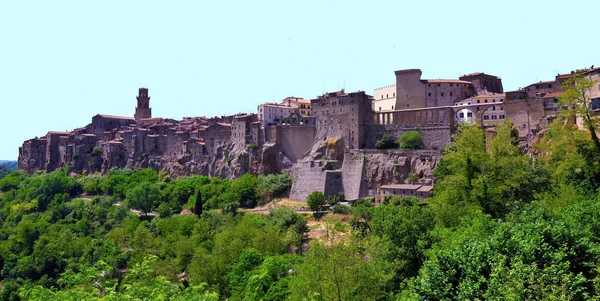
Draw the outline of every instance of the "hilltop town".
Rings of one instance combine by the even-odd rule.
[[[532,138],[544,131],[556,116],[557,102],[563,92],[562,83],[577,73],[596,81],[590,96],[592,110],[600,109],[599,69],[592,66],[565,74],[559,74],[549,81],[530,83],[516,91],[504,91],[501,77],[479,72],[464,75],[456,79],[423,79],[421,69],[395,70],[395,84],[375,89],[371,95],[364,91],[348,92],[343,90],[320,95],[313,99],[287,97],[279,103],[266,103],[259,105],[256,112],[217,117],[186,117],[181,120],[153,117],[148,88],[139,88],[134,117],[97,114],[88,125],[69,132],[50,131],[46,135],[25,141],[19,149],[18,168],[30,172],[42,170],[48,172],[67,166],[75,173],[105,173],[114,167],[140,168],[149,167],[177,176],[197,174],[230,178],[246,173],[261,174],[288,171],[294,179],[289,198],[303,202],[311,191],[321,191],[328,195],[343,193],[348,200],[387,194],[409,195],[424,198],[431,192],[433,171],[438,163],[443,148],[451,142],[451,137],[461,122],[476,122],[485,128],[488,138],[494,137],[495,125],[509,119],[517,130],[520,144],[526,149],[531,145]],[[423,139],[423,148],[419,150],[379,150],[374,146],[386,134],[396,138],[408,131],[418,131]],[[411,173],[418,179],[406,183]]]

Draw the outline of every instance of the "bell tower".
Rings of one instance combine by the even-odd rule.
[[[152,114],[151,109],[149,106],[150,97],[148,95],[148,89],[146,88],[139,88],[138,96],[136,97],[137,99],[137,105],[134,117],[136,121],[137,120],[141,119],[152,118]]]

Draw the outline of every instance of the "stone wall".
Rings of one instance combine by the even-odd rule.
[[[343,185],[343,191],[347,200],[356,200],[368,196],[368,189],[367,184],[364,178],[365,170],[364,171],[365,155],[363,152],[349,152],[344,154],[344,159],[342,167]]]
[[[532,131],[534,131],[540,127],[547,125],[545,120],[544,103],[543,98],[537,97],[539,98],[531,98],[519,100],[511,100],[507,99],[504,104],[504,109],[506,113],[506,118],[512,122],[514,127],[518,130],[520,139],[527,137],[529,125]]]
[[[428,127],[410,127],[395,125],[379,125],[372,127],[369,133],[367,143],[368,148],[374,148],[377,141],[386,133],[390,134],[392,137],[399,138],[405,131],[418,131],[422,136],[424,144],[424,149],[442,150],[442,149],[451,142],[451,137],[453,133],[453,128],[448,126]]]
[[[285,156],[293,162],[296,162],[304,157],[305,153],[309,151],[315,139],[315,126],[293,126],[277,126],[277,144]]]
[[[326,173],[323,169],[324,161],[306,161],[304,162],[300,162],[295,165],[292,171],[292,186],[290,192],[290,199],[298,201],[304,202],[309,194],[314,191],[318,191],[325,192]]]

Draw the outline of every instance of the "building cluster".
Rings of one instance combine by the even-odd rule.
[[[208,118],[204,117],[184,118],[180,120],[153,118],[148,89],[140,87],[134,117],[124,117],[98,114],[89,125],[69,132],[49,132],[43,137],[25,141],[19,151],[19,167],[30,172],[38,170],[51,171],[66,165],[77,171],[105,172],[113,166],[126,167],[149,165],[147,157],[161,158],[161,162],[176,162],[181,163],[209,161],[226,149],[233,154],[259,149],[266,145],[273,146],[292,163],[307,160],[315,146],[334,140],[346,150],[369,149],[386,133],[397,136],[408,130],[416,130],[421,133],[426,149],[439,150],[449,143],[457,124],[463,122],[478,122],[492,132],[496,124],[506,119],[511,120],[518,129],[520,138],[525,138],[546,126],[556,115],[556,102],[563,92],[562,83],[576,73],[559,74],[551,81],[533,83],[515,91],[505,92],[500,77],[478,72],[464,75],[456,79],[421,79],[422,73],[420,69],[395,70],[395,84],[375,89],[372,96],[362,91],[348,93],[343,90],[324,94],[310,100],[299,97],[288,97],[279,103],[265,103],[258,106],[256,113]],[[600,109],[599,69],[593,67],[579,71],[596,82],[590,96],[592,109]],[[391,183],[381,183],[381,191],[392,192],[430,193],[429,187],[411,189]]]

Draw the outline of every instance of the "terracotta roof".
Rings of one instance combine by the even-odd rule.
[[[290,106],[286,105],[274,104],[263,104],[260,106],[271,107],[280,108],[291,109],[293,110],[297,108]]]
[[[121,144],[124,142],[116,140],[112,140],[107,143],[112,144]]]
[[[233,117],[236,119],[240,119],[249,117],[253,115],[254,114],[243,114],[245,115],[240,115]]]
[[[542,98],[558,98],[565,92],[550,92],[552,93],[548,93]]]
[[[135,120],[135,118],[131,117],[119,116],[111,115],[99,114],[96,116],[100,116],[107,119],[112,119],[129,120]]]
[[[89,137],[96,137],[96,135],[94,134],[82,134],[82,136]]]
[[[216,124],[218,125],[227,127],[231,127],[231,124],[229,123],[217,122]]]
[[[424,80],[424,82],[429,83],[459,83],[468,84],[472,84],[472,83],[468,81],[449,79],[427,79],[429,80]]]
[[[392,184],[388,185],[384,185],[380,187],[383,189],[399,189],[412,190],[416,190],[423,186],[422,185],[406,184]]]
[[[421,192],[428,192],[432,190],[433,188],[433,186],[424,186],[426,185],[423,186],[416,191]]]

